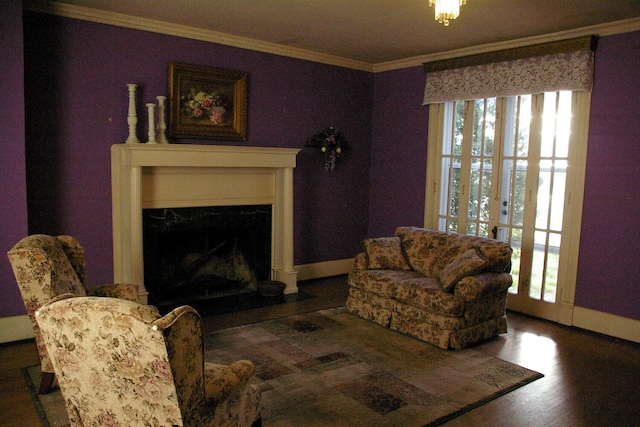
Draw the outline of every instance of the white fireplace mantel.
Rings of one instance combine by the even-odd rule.
[[[144,285],[142,219],[142,210],[148,208],[227,206],[266,204],[272,205],[272,267],[274,279],[286,283],[285,294],[297,293],[297,273],[293,267],[293,169],[296,165],[296,156],[299,150],[267,147],[245,147],[177,144],[115,144],[111,148],[114,264],[114,282],[138,284],[140,299],[146,302],[148,293]]]

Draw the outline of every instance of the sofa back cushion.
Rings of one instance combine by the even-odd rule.
[[[487,262],[482,269],[473,274],[481,272],[493,272],[498,273],[509,272],[511,267],[511,249],[508,244],[497,240],[469,235],[436,231],[413,227],[399,227],[396,231],[396,236],[400,237],[407,260],[413,269],[428,277],[440,278],[443,270],[461,254],[474,248],[478,256]],[[452,267],[449,272],[454,269],[460,270]]]
[[[446,245],[449,239],[449,235],[447,233],[414,227],[398,227],[395,232],[396,236],[400,238],[402,244],[402,248],[406,256],[408,262],[412,269],[427,277],[433,278],[437,278],[438,274],[434,272],[434,267],[439,257],[442,250]]]
[[[497,273],[510,272],[512,251],[510,247],[507,243],[490,238],[451,233],[450,238],[445,248],[441,251],[440,256],[434,266],[434,273],[440,275],[445,267],[447,267],[457,256],[470,249],[474,249],[480,257],[487,261],[486,266],[479,272],[492,272]]]
[[[401,242],[399,237],[383,237],[381,238],[364,239],[365,251],[369,261],[368,269],[411,270],[411,268],[407,262],[401,247]]]
[[[451,292],[454,288],[455,284],[463,278],[480,273],[487,265],[487,261],[478,255],[476,249],[472,248],[463,252],[454,258],[448,265],[444,267],[440,273],[439,278],[443,292]]]

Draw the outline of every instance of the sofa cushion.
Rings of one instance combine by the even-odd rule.
[[[401,242],[399,237],[384,237],[380,238],[364,239],[365,250],[369,261],[368,269],[410,270],[411,268],[405,258],[404,254],[401,247]]]
[[[420,278],[421,274],[412,271],[394,270],[353,270],[349,273],[348,282],[350,286],[362,289],[387,298],[395,298],[398,283],[403,280],[409,278]]]
[[[439,280],[435,278],[417,277],[412,277],[399,281],[396,286],[396,291],[395,300],[442,315],[449,316],[460,316],[464,313],[465,301],[461,298],[452,294],[443,292]]]
[[[439,274],[439,278],[444,292],[451,292],[458,281],[465,277],[479,273],[488,265],[487,261],[479,256],[475,249],[469,249],[458,255],[445,266]]]
[[[426,277],[434,278],[438,277],[433,268],[440,255],[441,250],[445,247],[449,239],[448,233],[413,227],[398,227],[396,230],[396,236],[400,237],[402,244],[402,248],[406,256],[408,262],[412,269],[420,273]]]

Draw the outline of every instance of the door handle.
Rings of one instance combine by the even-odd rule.
[[[491,231],[492,235],[493,235],[493,239],[496,239],[497,241],[497,233],[498,229],[497,226],[494,226]]]

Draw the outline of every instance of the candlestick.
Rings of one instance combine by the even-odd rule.
[[[127,120],[129,133],[127,138],[126,143],[138,143],[140,142],[136,135],[136,127],[138,122],[135,103],[136,90],[137,86],[136,84],[127,84],[128,88],[129,98],[128,115]]]
[[[165,113],[165,104],[166,96],[157,96],[158,104],[158,129],[159,133],[158,138],[158,143],[163,144],[168,144],[169,142],[165,135],[166,128]]]
[[[147,103],[146,105],[148,109],[149,123],[149,127],[148,136],[149,138],[148,143],[155,144],[157,143],[156,138],[154,118],[154,114],[155,106],[157,106],[153,103]]]

